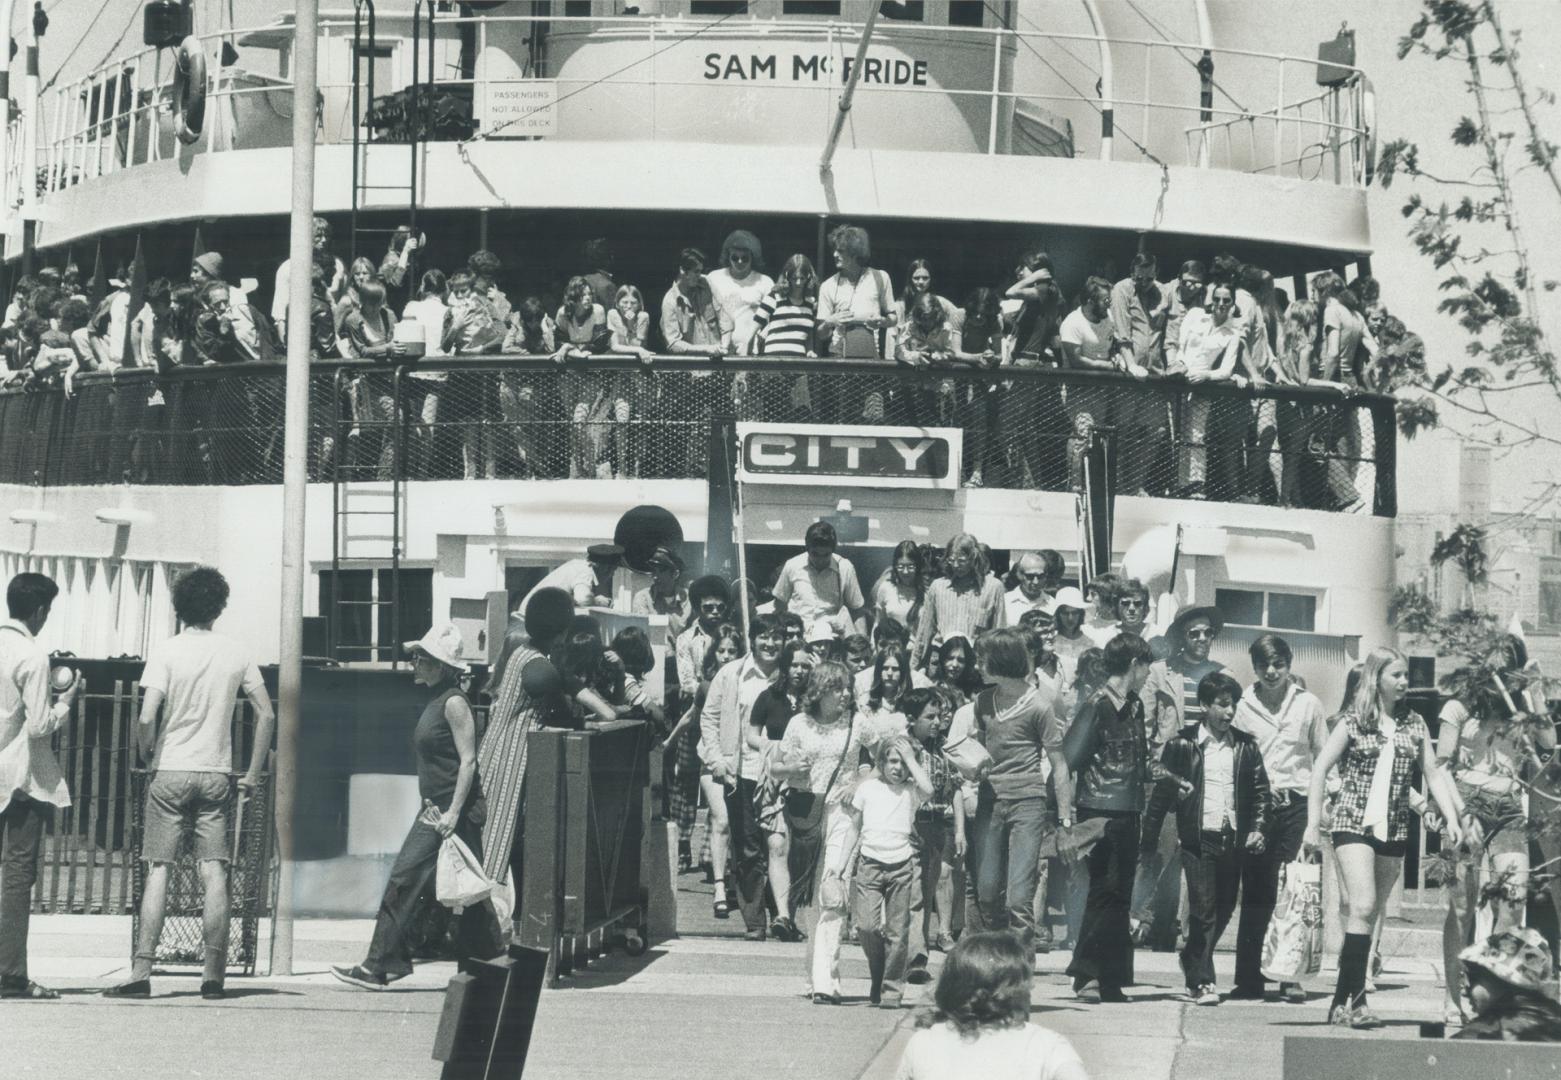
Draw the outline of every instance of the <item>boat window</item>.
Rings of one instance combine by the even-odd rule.
[[[563,13],[565,17],[589,17],[593,14],[591,0],[565,0]]]
[[[985,3],[981,0],[950,0],[949,9],[949,25],[960,27],[983,27],[984,21]]]
[[[749,6],[747,0],[691,0],[690,13],[696,15],[732,15],[747,14]]]
[[[1216,589],[1215,605],[1229,624],[1308,632],[1315,631],[1317,599],[1314,595],[1239,589]]]
[[[782,15],[838,16],[841,12],[841,5],[839,0],[783,0],[782,7]]]
[[[925,20],[925,5],[923,0],[901,0],[901,2],[885,2],[881,9],[883,16],[889,20],[920,22]]]

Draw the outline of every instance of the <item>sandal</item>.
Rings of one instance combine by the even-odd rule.
[[[724,920],[729,918],[730,910],[730,906],[727,900],[723,899],[716,899],[713,904],[713,914],[716,919]]]
[[[7,978],[0,981],[0,999],[49,1000],[57,1000],[60,996],[59,992],[27,979],[15,979]]]

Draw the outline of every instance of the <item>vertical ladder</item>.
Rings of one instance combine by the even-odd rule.
[[[379,244],[386,244],[396,227],[367,227],[361,220],[367,208],[405,202],[406,222],[414,235],[417,231],[418,184],[422,139],[420,120],[422,97],[433,88],[435,0],[427,0],[426,52],[427,86],[423,85],[424,54],[422,49],[424,0],[415,0],[412,10],[412,77],[408,92],[407,158],[405,174],[389,165],[392,156],[371,154],[372,140],[368,138],[366,115],[376,99],[375,64],[378,54],[376,15],[373,0],[354,0],[354,28],[352,64],[352,177],[350,243],[350,260],[364,254],[377,261],[381,246],[368,244],[371,238],[379,238]],[[410,264],[403,279],[409,295],[416,290],[416,272]]]
[[[392,667],[399,667],[401,563],[405,550],[404,477],[406,423],[403,409],[393,409],[391,419],[368,424],[356,416],[347,399],[356,391],[366,396],[361,377],[349,369],[338,369],[334,382],[335,451],[330,461],[332,489],[332,569],[327,609],[328,653],[334,660],[377,659],[377,650],[388,648]],[[343,655],[342,632],[347,616],[365,608],[370,615],[369,640],[378,646],[367,648],[367,656]],[[370,572],[368,599],[356,600],[342,598],[342,573],[359,568]],[[390,379],[392,400],[401,401],[403,367],[398,366],[365,378]],[[382,610],[389,609],[389,642],[380,640],[379,617]],[[387,441],[390,451],[388,479],[380,477],[379,466]],[[378,586],[388,562],[388,596]]]

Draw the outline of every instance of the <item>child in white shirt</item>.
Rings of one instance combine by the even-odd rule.
[[[853,914],[860,942],[868,962],[871,981],[870,1002],[886,1008],[899,1008],[907,960],[911,913],[911,893],[917,870],[913,840],[916,810],[934,794],[931,780],[917,759],[915,747],[907,737],[901,735],[884,746],[879,753],[877,774],[864,779],[850,799],[849,810],[858,821],[860,852],[853,890]]]

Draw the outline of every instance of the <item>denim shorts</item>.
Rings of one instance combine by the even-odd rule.
[[[193,831],[193,851],[197,861],[230,861],[230,840],[228,822],[229,778],[226,773],[206,772],[159,771],[153,774],[148,790],[144,821],[142,858],[149,863],[171,863],[176,861],[182,834],[187,827]]]
[[[1404,858],[1407,851],[1407,841],[1385,841],[1371,834],[1337,830],[1332,832],[1332,841],[1335,849],[1350,844],[1363,844],[1369,847],[1379,856],[1389,858]]]

